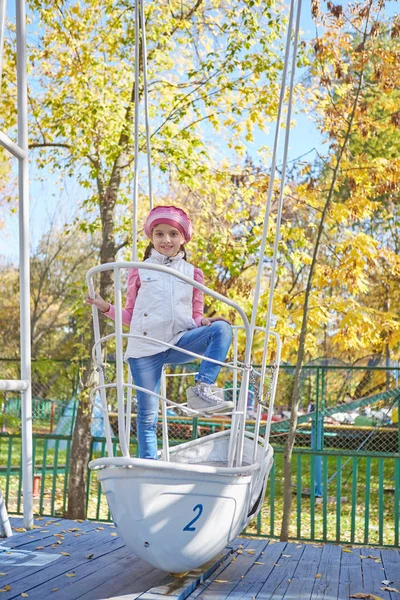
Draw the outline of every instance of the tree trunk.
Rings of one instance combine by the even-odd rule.
[[[90,391],[97,383],[98,379],[94,361],[90,357],[82,379],[82,388],[79,395],[79,400],[72,440],[70,464],[70,473],[68,487],[68,508],[66,516],[71,519],[85,519],[87,510],[86,501],[87,473],[88,463],[90,459],[92,408],[90,402]],[[114,236],[115,216],[115,208],[120,178],[118,182],[112,179],[107,191],[101,200],[100,207],[102,226],[102,241],[100,253],[101,264],[116,261],[116,252]],[[105,271],[100,274],[100,294],[103,298],[113,300],[113,275],[111,271]],[[105,323],[104,318],[100,318],[100,336],[104,336]],[[92,332],[89,348],[93,347],[94,341]]]

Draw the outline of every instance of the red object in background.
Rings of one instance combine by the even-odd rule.
[[[39,497],[40,492],[39,489],[40,489],[41,475],[34,475],[33,478],[33,497]]]

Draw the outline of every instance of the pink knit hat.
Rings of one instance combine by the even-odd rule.
[[[144,232],[147,237],[151,239],[151,232],[154,227],[159,224],[168,224],[178,229],[184,238],[185,243],[189,242],[192,236],[193,232],[191,221],[185,212],[181,209],[174,206],[157,206],[151,210],[144,224]]]

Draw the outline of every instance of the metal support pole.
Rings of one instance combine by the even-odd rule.
[[[29,233],[29,192],[28,147],[27,96],[26,55],[26,25],[25,0],[16,0],[17,67],[18,115],[18,146],[27,153],[25,157],[19,159],[19,244],[20,266],[20,329],[21,379],[31,382],[31,349],[30,292]],[[30,529],[33,525],[33,480],[32,457],[32,407],[31,386],[22,392],[22,449],[23,505],[24,527]]]

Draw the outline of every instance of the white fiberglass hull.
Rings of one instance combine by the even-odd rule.
[[[198,567],[214,557],[233,539],[237,536],[251,519],[255,517],[260,508],[273,458],[273,451],[269,445],[266,455],[263,445],[259,443],[257,461],[250,464],[254,441],[245,436],[244,457],[244,467],[226,467],[229,438],[229,432],[220,432],[170,449],[170,462],[125,458],[108,458],[91,461],[90,468],[98,469],[98,476],[119,534],[127,546],[139,557],[155,567],[170,572],[184,572]]]

